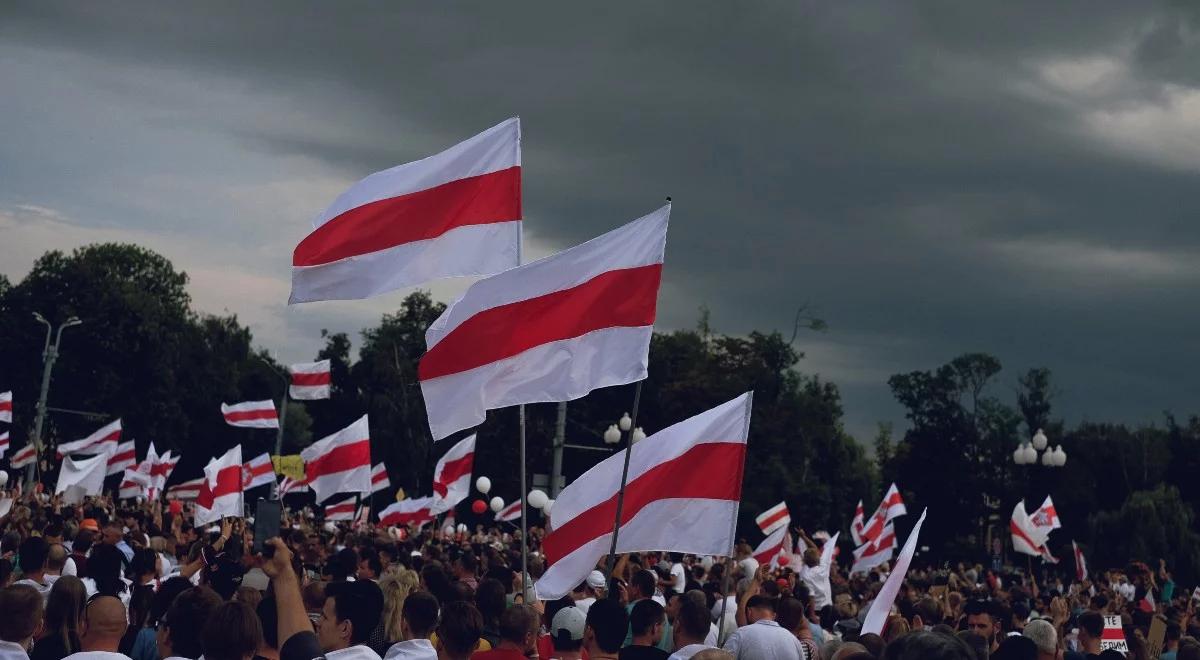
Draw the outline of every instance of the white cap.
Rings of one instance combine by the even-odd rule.
[[[592,570],[588,575],[586,579],[587,585],[594,590],[606,588],[606,581],[603,573],[598,570]]]
[[[586,622],[586,616],[582,610],[574,606],[561,608],[554,616],[551,625],[551,636],[557,638],[560,630],[566,632],[572,641],[579,641],[583,639],[584,630]]]
[[[745,577],[749,578],[754,576],[759,567],[759,562],[752,557],[747,557],[740,562],[739,565]]]

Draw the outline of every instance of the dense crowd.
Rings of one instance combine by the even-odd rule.
[[[284,514],[282,535],[255,549],[251,520],[227,519],[218,526],[196,529],[186,509],[173,512],[159,503],[122,507],[103,497],[70,506],[41,495],[9,496],[16,500],[0,521],[0,660],[167,660],[178,658],[216,660],[411,659],[713,660],[730,658],[856,660],[934,658],[983,660],[1120,657],[1115,650],[1101,652],[1105,615],[1118,616],[1131,659],[1147,659],[1152,625],[1166,624],[1162,659],[1200,659],[1200,625],[1193,621],[1191,593],[1177,587],[1167,566],[1136,563],[1077,582],[1062,572],[994,571],[967,565],[911,568],[880,634],[862,634],[864,618],[888,573],[886,564],[864,575],[846,576],[837,565],[821,566],[819,544],[800,534],[811,547],[787,566],[759,566],[743,543],[731,559],[648,553],[621,556],[609,578],[596,569],[567,598],[539,602],[522,577],[519,531],[477,527],[474,533],[443,529],[416,530],[318,522],[303,512]],[[530,529],[529,581],[534,584],[544,568],[538,550],[542,531]]]

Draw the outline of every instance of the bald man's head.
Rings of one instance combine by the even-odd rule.
[[[84,651],[105,651],[116,652],[127,627],[126,611],[120,600],[111,596],[100,596],[90,601],[85,610],[83,634],[81,636],[81,644]]]

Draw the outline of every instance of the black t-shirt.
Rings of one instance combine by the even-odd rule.
[[[81,650],[81,645],[75,635],[71,635],[70,647],[64,643],[62,635],[55,633],[36,641],[29,655],[30,660],[61,660],[65,657]]]
[[[666,660],[670,654],[655,646],[648,646],[632,645],[623,648],[619,651],[618,660]]]
[[[293,635],[286,640],[280,649],[280,660],[307,660],[326,659],[320,647],[316,633],[305,631]]]

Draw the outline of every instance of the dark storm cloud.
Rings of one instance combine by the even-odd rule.
[[[205,74],[241,81],[246,99],[272,97],[277,111],[247,116],[199,112],[184,129],[220,132],[250,152],[318,160],[351,177],[427,154],[514,114],[523,117],[527,231],[544,245],[568,246],[651,210],[670,194],[675,200],[662,319],[666,327],[691,326],[701,303],[710,306],[718,330],[789,329],[795,306],[810,301],[831,324],[830,334],[805,340],[811,367],[843,386],[851,429],[862,437],[876,420],[899,417],[883,382],[891,372],[935,366],[968,349],[994,352],[1013,372],[1043,363],[1055,369],[1064,392],[1062,413],[1077,417],[1149,420],[1166,408],[1188,412],[1199,379],[1184,367],[1198,316],[1189,302],[1200,279],[1194,187],[1200,149],[1155,143],[1174,129],[1200,128],[1186,101],[1197,82],[1200,21],[1187,6],[1143,3],[810,3],[553,3],[323,4],[61,5],[41,2],[12,5],[0,15],[0,39],[32,48],[81,54],[112,67],[144,67],[177,84]]]

